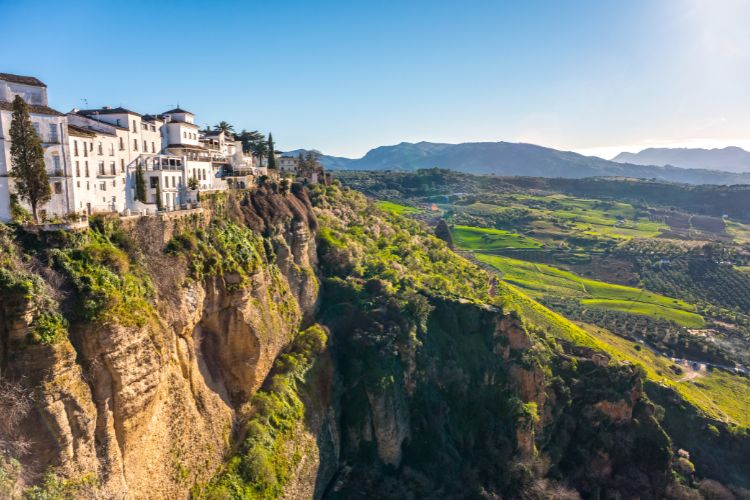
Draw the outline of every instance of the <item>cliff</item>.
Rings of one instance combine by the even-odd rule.
[[[660,498],[672,481],[672,449],[643,390],[640,370],[560,340],[546,316],[512,307],[512,291],[490,284],[489,277],[414,222],[379,211],[359,194],[332,186],[317,186],[310,191],[297,185],[285,193],[270,185],[252,192],[206,196],[204,212],[126,220],[100,218],[82,233],[33,236],[3,228],[0,237],[0,369],[5,389],[0,408],[8,417],[0,427],[0,491],[14,497],[23,490],[105,498],[462,498],[610,496]]]

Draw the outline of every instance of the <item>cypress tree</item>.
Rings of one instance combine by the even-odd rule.
[[[454,245],[449,227],[445,220],[441,218],[438,222],[436,227],[434,231],[436,237],[437,237],[444,241],[448,244],[449,248],[453,249]]]
[[[10,128],[10,136],[11,144],[10,149],[11,163],[12,167],[9,175],[15,179],[15,189],[19,198],[28,202],[31,206],[34,219],[38,224],[37,208],[51,199],[51,190],[44,160],[44,152],[39,138],[31,123],[27,104],[20,96],[16,96],[13,102],[13,110]]]
[[[273,139],[271,133],[269,133],[268,142],[268,169],[275,169],[277,168],[276,164],[275,151]]]
[[[156,187],[156,204],[158,212],[163,210],[162,196],[161,195],[160,182],[159,182]]]
[[[143,170],[141,165],[138,165],[136,169],[136,192],[135,196],[136,200],[146,203],[146,185]]]

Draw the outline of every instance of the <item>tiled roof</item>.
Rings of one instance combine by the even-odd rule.
[[[176,123],[186,125],[193,127],[197,129],[200,128],[196,124],[184,121],[173,119],[166,123]]]
[[[195,114],[179,107],[176,107],[176,108],[166,111],[162,113],[163,115],[168,114],[172,114],[185,113],[193,115]]]
[[[82,128],[72,125],[68,124],[68,134],[72,136],[87,137],[93,137],[96,135],[95,132]]]
[[[46,85],[38,79],[34,77],[18,75],[6,73],[0,73],[0,80],[3,80],[9,82],[22,84],[34,86],[46,87]]]
[[[142,118],[144,121],[153,122],[157,120],[163,120],[164,119],[162,115],[157,115],[145,114],[147,115],[142,115]]]
[[[29,112],[34,114],[38,114],[56,116],[62,116],[64,114],[47,106],[37,105],[28,104]],[[12,111],[13,107],[11,102],[4,101],[0,101],[0,110]]]
[[[142,116],[138,113],[122,107],[117,107],[115,108],[105,108],[85,110],[80,110],[76,113],[85,116],[97,115],[106,114],[130,114],[138,116]]]
[[[93,137],[97,135],[104,135],[112,137],[116,137],[116,134],[95,129],[91,128],[81,127],[74,125],[68,123],[68,130],[70,135],[74,135],[86,137]]]
[[[202,146],[196,145],[185,144],[181,144],[177,143],[179,144],[168,144],[167,149],[179,148],[186,149],[206,150],[206,148]]]

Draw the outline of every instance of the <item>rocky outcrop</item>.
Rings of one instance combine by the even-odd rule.
[[[35,389],[36,408],[25,420],[23,430],[34,439],[24,465],[31,481],[51,465],[63,478],[96,478],[98,495],[107,498],[184,498],[193,484],[210,479],[229,446],[239,410],[262,385],[275,359],[297,332],[304,318],[312,316],[317,301],[316,254],[314,236],[317,224],[304,191],[282,195],[264,190],[238,198],[204,200],[205,213],[182,218],[128,220],[122,225],[155,287],[154,312],[142,327],[76,321],[71,314],[68,338],[51,345],[25,346],[31,315],[20,301],[2,298],[2,375],[15,377]],[[268,242],[265,260],[244,287],[236,287],[233,275],[211,276],[199,281],[189,279],[187,257],[164,255],[164,245],[177,233],[207,228],[213,216],[232,217],[264,234]]]

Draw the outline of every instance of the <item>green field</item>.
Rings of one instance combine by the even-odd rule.
[[[387,201],[377,201],[375,205],[386,211],[400,215],[405,215],[414,214],[420,212],[420,210],[414,207],[395,203]]]
[[[505,281],[519,287],[535,299],[547,296],[555,296],[579,299],[583,305],[611,310],[662,318],[690,328],[698,328],[704,325],[703,317],[695,313],[695,307],[686,302],[636,288],[612,284],[580,277],[570,272],[544,264],[532,263],[506,257],[477,253],[476,257],[482,262],[489,264],[501,272]]]
[[[447,205],[442,208],[479,216],[497,214],[513,209],[526,209],[532,219],[530,226],[549,236],[557,236],[562,235],[594,238],[599,237],[618,240],[634,238],[648,238],[655,237],[668,228],[665,224],[651,221],[628,203],[616,202],[605,202],[598,200],[577,198],[560,194],[541,196],[514,193],[503,196],[491,203],[484,201],[478,201],[469,205]]]
[[[482,228],[457,225],[452,228],[452,235],[454,243],[460,248],[470,250],[483,250],[487,251],[511,248],[519,249],[532,248],[538,248],[542,246],[542,242],[519,234],[503,230]]]

